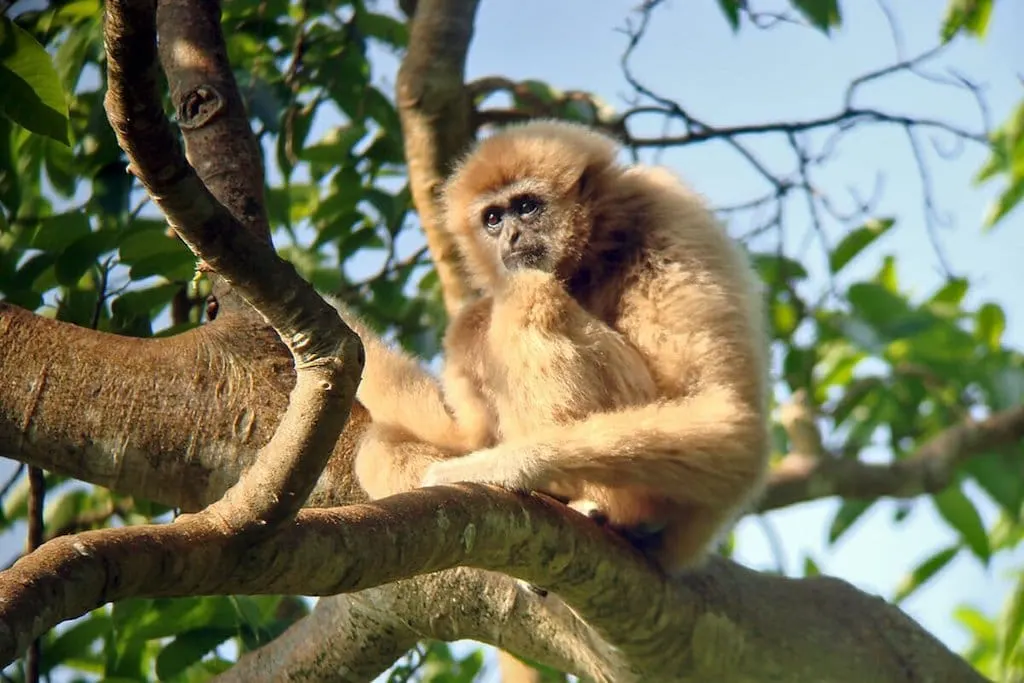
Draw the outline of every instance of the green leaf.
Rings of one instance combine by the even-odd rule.
[[[976,315],[976,322],[975,337],[987,344],[992,351],[998,351],[1003,333],[1006,327],[1006,317],[1001,307],[995,304],[987,303],[980,308]]]
[[[129,291],[120,295],[112,302],[112,306],[115,310],[120,309],[125,313],[137,314],[150,312],[169,303],[175,294],[181,289],[181,284],[169,283],[149,288]]]
[[[161,650],[156,659],[156,671],[158,680],[169,680],[178,675],[190,666],[201,660],[205,655],[236,634],[236,630],[232,629],[202,628],[180,634]]]
[[[775,285],[786,281],[801,280],[808,278],[808,272],[802,264],[788,257],[774,253],[756,253],[751,255],[751,259],[764,281],[770,285]]]
[[[45,151],[44,162],[47,177],[57,192],[65,198],[71,198],[78,186],[79,177],[74,166],[74,157],[72,148],[45,137]]]
[[[178,251],[182,249],[189,251],[187,246],[175,236],[167,234],[167,226],[163,221],[153,220],[137,220],[132,223],[130,233],[123,238],[118,246],[118,257],[123,264],[130,265],[153,255]]]
[[[929,301],[929,303],[953,306],[959,306],[961,303],[969,288],[969,281],[964,278],[952,278],[947,281],[945,285],[934,294]]]
[[[895,223],[895,219],[887,218],[885,219],[873,219],[848,233],[829,255],[830,268],[833,274],[837,273],[867,247],[891,229]]]
[[[905,299],[874,283],[856,283],[848,289],[847,295],[855,315],[860,321],[865,322],[887,342],[917,335],[935,326],[939,319],[929,311],[912,308]],[[844,331],[851,337],[851,341],[861,338],[865,332],[844,327]],[[870,350],[876,340],[863,339]]]
[[[734,31],[738,30],[739,24],[740,8],[741,4],[740,0],[718,0],[719,5],[725,15],[728,22]]]
[[[853,526],[856,521],[873,505],[874,501],[846,500],[842,504],[834,517],[829,529],[828,540],[830,544],[834,543]]]
[[[996,201],[988,210],[983,220],[983,227],[990,229],[992,228],[1007,215],[1024,199],[1024,176],[1014,180],[1008,188],[998,197]]]
[[[29,33],[4,16],[0,16],[0,92],[4,93],[0,101],[0,112],[26,129],[68,145],[69,140],[68,133],[68,107],[59,77],[47,52]]]
[[[818,565],[810,555],[805,555],[804,559],[803,576],[808,577],[818,576],[821,575],[821,571]]]
[[[979,38],[984,38],[992,11],[992,0],[950,0],[942,24],[940,32],[943,41],[947,42],[961,31],[965,31]]]
[[[987,564],[991,554],[988,537],[979,513],[974,505],[961,490],[958,486],[954,485],[939,493],[933,495],[933,501],[940,515],[956,530],[978,558]]]
[[[366,135],[367,131],[363,125],[347,125],[334,128],[317,143],[303,148],[298,153],[299,158],[306,161],[329,164],[338,164],[351,154],[352,150]]]
[[[1014,652],[1021,648],[1021,640],[1024,633],[1024,572],[1021,572],[1015,592],[1009,601],[1006,614],[1001,623],[1002,636],[1001,643],[1001,661],[1003,668],[1007,667]]]
[[[69,32],[54,55],[54,67],[66,92],[73,93],[76,87],[85,64],[85,60],[93,43],[94,38],[93,29],[95,19],[84,25],[77,26]],[[99,11],[95,3],[89,2]]]
[[[388,15],[364,11],[356,13],[355,26],[365,34],[397,48],[401,48],[407,45],[409,36],[408,29],[405,23],[399,21]]]
[[[168,280],[180,282],[190,280],[194,276],[196,265],[196,257],[187,247],[180,251],[169,251],[142,258],[135,262],[130,269],[129,276],[133,281],[156,275],[162,276]]]
[[[112,624],[111,619],[100,609],[92,612],[85,618],[71,625],[60,633],[53,641],[45,645],[46,656],[42,658],[42,673],[45,674],[58,666],[69,664],[73,660],[83,659],[87,654],[91,645],[111,632]]]
[[[93,501],[90,492],[82,489],[73,489],[63,493],[59,498],[50,502],[46,507],[44,520],[47,528],[61,529],[71,524],[81,517],[82,513],[92,508]]]
[[[73,286],[97,260],[99,256],[113,249],[119,237],[118,233],[111,231],[98,231],[87,234],[76,240],[63,250],[55,265],[55,273],[58,283],[67,286]]]
[[[1018,519],[1024,502],[1024,460],[1020,451],[1011,449],[1006,452],[997,452],[983,453],[968,459],[962,466],[965,472],[974,478],[977,483],[1004,511],[1012,519]]]
[[[893,602],[899,604],[926,583],[953,560],[962,547],[958,544],[946,548],[935,553],[920,564],[900,582],[893,597]]]
[[[72,211],[66,213],[54,215],[41,219],[33,234],[31,241],[31,247],[45,251],[60,252],[70,244],[78,240],[91,232],[88,216],[83,211]]]
[[[831,27],[840,25],[841,18],[838,0],[790,0],[805,18],[813,25],[827,34]]]

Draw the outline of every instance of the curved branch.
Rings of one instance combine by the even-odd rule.
[[[0,660],[10,661],[31,639],[62,620],[76,617],[103,603],[133,596],[164,596],[239,593],[297,593],[319,595],[358,591],[412,576],[462,565],[501,571],[555,590],[567,606],[613,646],[605,669],[576,672],[604,681],[657,680],[777,681],[906,681],[908,666],[921,681],[983,681],[979,675],[895,607],[864,595],[845,582],[824,578],[796,580],[760,574],[719,559],[679,581],[667,582],[625,543],[580,516],[567,514],[559,504],[539,496],[519,496],[490,487],[468,485],[416,491],[369,504],[300,513],[296,520],[248,545],[223,535],[203,544],[174,542],[167,535],[168,525],[108,529],[50,541],[0,575]],[[547,609],[557,612],[563,604],[556,598]],[[872,624],[871,628],[852,628],[851,624]],[[537,652],[519,652],[538,659]]]
[[[402,126],[411,191],[438,275],[446,308],[450,315],[474,295],[462,270],[454,242],[445,230],[438,199],[440,189],[452,163],[473,138],[470,123],[471,103],[464,85],[465,62],[479,0],[420,0],[415,7],[408,49],[397,74],[396,101]]]
[[[308,498],[348,418],[363,366],[363,352],[358,337],[287,261],[278,256],[269,241],[256,239],[213,195],[186,160],[160,104],[156,50],[159,31],[161,56],[183,128],[198,132],[211,121],[244,111],[229,69],[220,24],[220,5],[192,0],[164,0],[159,12],[156,0],[114,0],[105,6],[104,42],[108,57],[105,108],[119,143],[129,157],[130,168],[191,250],[231,285],[273,326],[295,359],[296,375],[288,406],[271,441],[256,455],[256,462],[221,499],[202,512],[209,518],[197,521],[201,530],[210,519],[234,531],[255,531],[293,516]],[[225,150],[198,143],[220,141],[218,133],[198,138],[193,163],[202,166],[207,158],[224,155]],[[241,211],[261,215],[266,211],[257,198],[248,197]]]
[[[883,497],[907,498],[940,491],[952,483],[956,469],[969,459],[1002,447],[1018,445],[1024,437],[1024,405],[996,413],[982,421],[968,420],[944,430],[907,458],[887,464],[873,464],[850,458],[823,457],[797,452],[788,455],[772,470],[767,491],[759,506],[761,512],[825,497],[838,496],[848,499],[872,500]]]

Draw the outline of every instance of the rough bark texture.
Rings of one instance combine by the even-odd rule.
[[[544,497],[515,495],[488,486],[465,486],[417,491],[377,503],[303,512],[291,523],[250,543],[236,535],[203,535],[203,544],[168,534],[174,525],[133,527],[89,532],[53,540],[0,575],[0,658],[6,663],[40,633],[64,619],[76,617],[105,602],[133,596],[168,596],[238,593],[298,593],[320,595],[353,592],[460,565],[499,570],[553,589],[593,631],[582,652],[574,653],[574,671],[604,681],[892,681],[909,680],[963,682],[985,680],[891,604],[868,597],[845,582],[827,578],[797,580],[756,573],[724,560],[712,561],[706,569],[678,581],[667,582],[631,548],[580,516],[565,515],[560,505]],[[463,622],[479,621],[480,595],[467,596],[459,586],[445,600],[462,603]],[[520,591],[559,619],[560,601],[529,597]],[[436,623],[437,607],[424,603],[431,623]],[[481,640],[497,641],[493,631]]]

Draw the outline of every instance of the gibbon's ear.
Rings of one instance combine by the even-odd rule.
[[[576,193],[579,200],[589,200],[595,191],[597,186],[596,180],[604,165],[598,164],[588,164],[582,170],[576,182]]]

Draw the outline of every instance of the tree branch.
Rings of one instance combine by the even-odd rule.
[[[177,233],[196,255],[228,282],[273,326],[295,359],[296,377],[287,409],[271,441],[257,454],[255,463],[221,499],[204,510],[205,520],[179,519],[179,523],[222,524],[232,531],[255,530],[290,517],[303,505],[324,467],[348,417],[362,369],[363,353],[358,337],[287,261],[279,257],[268,240],[252,239],[252,234],[215,198],[184,157],[160,104],[156,55],[158,30],[163,62],[182,127],[195,131],[193,158],[199,166],[206,158],[223,157],[225,150],[207,145],[220,141],[218,134],[204,136],[199,132],[209,121],[243,111],[236,85],[228,67],[220,25],[219,5],[191,0],[165,0],[159,7],[155,0],[135,2],[115,0],[106,5],[104,31],[109,83],[104,102],[109,120],[134,172]],[[243,212],[263,216],[262,193],[244,202]],[[205,80],[209,75],[221,75],[219,80]]]
[[[321,595],[358,591],[412,576],[461,565],[500,571],[553,589],[578,616],[609,641],[622,660],[603,670],[575,672],[608,681],[646,680],[791,681],[904,681],[909,667],[921,681],[982,681],[981,677],[895,607],[867,596],[842,581],[824,578],[797,580],[759,574],[721,559],[677,582],[667,582],[627,544],[580,516],[565,514],[560,504],[540,496],[519,496],[491,487],[466,485],[417,491],[368,504],[330,510],[304,511],[292,522],[249,545],[226,536],[209,543],[167,543],[167,526],[144,526],[94,531],[50,541],[0,575],[0,659],[7,663],[36,636],[64,619],[76,617],[107,601],[137,596],[286,593]],[[853,624],[873,624],[871,629],[849,627]],[[552,600],[550,609],[560,609],[560,601]]]
[[[287,406],[294,379],[294,363],[275,333],[265,326],[235,325],[222,318],[173,338],[140,340],[95,331],[43,317],[0,301],[0,452],[23,462],[119,492],[190,511],[198,510],[221,497],[253,463],[257,452],[269,442]],[[321,507],[366,500],[351,471],[351,458],[370,418],[358,401],[307,504]]]
[[[796,452],[786,456],[772,471],[767,491],[759,505],[761,512],[825,497],[840,496],[846,499],[874,500],[883,497],[909,498],[923,494],[939,492],[952,482],[957,468],[967,460],[998,448],[1018,445],[1024,437],[1024,406],[1004,410],[980,421],[968,420],[944,430],[905,459],[886,464],[873,464],[850,458],[822,457]]]
[[[411,191],[438,275],[446,308],[450,315],[473,295],[461,266],[454,242],[445,229],[439,202],[439,192],[452,163],[473,138],[470,123],[471,103],[464,85],[465,62],[479,0],[422,0],[416,4],[408,48],[397,74],[396,102],[402,126]]]

